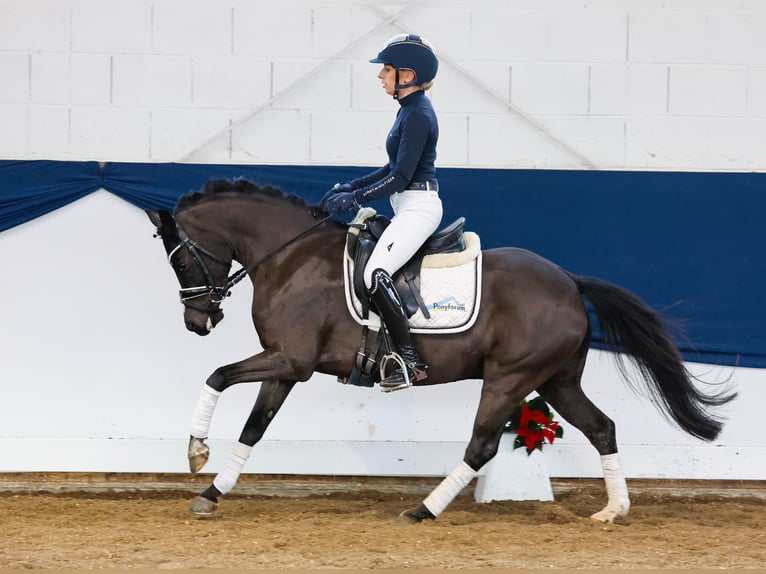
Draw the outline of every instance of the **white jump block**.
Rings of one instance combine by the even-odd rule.
[[[553,493],[544,454],[539,450],[534,450],[529,456],[525,448],[513,449],[515,435],[511,433],[503,433],[497,455],[486,465],[485,472],[478,477],[474,493],[475,500],[481,503],[505,500],[531,500],[550,501],[554,500]]]

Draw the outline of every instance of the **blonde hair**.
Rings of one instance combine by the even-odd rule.
[[[432,87],[433,83],[433,81],[428,81],[421,85],[421,89],[424,91],[426,91]]]

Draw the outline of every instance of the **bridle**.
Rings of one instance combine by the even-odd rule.
[[[329,214],[312,226],[266,254],[248,268],[243,267],[228,277],[225,286],[216,286],[203,255],[212,261],[230,268],[231,263],[221,258],[188,237],[182,228],[176,223],[177,234],[181,242],[168,253],[168,261],[172,267],[171,257],[182,247],[186,248],[205,276],[206,285],[183,288],[179,290],[180,301],[187,308],[209,314],[218,313],[220,303],[227,297],[231,296],[231,288],[233,287],[259,266],[287,247],[309,234],[330,218]],[[189,301],[208,295],[211,303],[216,306],[212,308],[195,305]]]

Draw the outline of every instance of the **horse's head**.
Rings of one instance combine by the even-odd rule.
[[[188,237],[184,231],[177,223],[172,214],[166,210],[152,211],[146,210],[148,217],[156,227],[156,236],[161,237],[170,263],[180,283],[180,298],[184,308],[184,319],[187,328],[201,336],[207,335],[224,317],[219,305],[228,294],[230,286],[228,277],[231,261],[229,254],[225,256],[214,253]]]

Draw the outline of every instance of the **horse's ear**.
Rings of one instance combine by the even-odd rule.
[[[170,240],[177,236],[177,230],[175,221],[172,215],[169,211],[162,209],[158,211],[146,210],[145,211],[150,220],[157,228],[156,234],[166,240]]]

